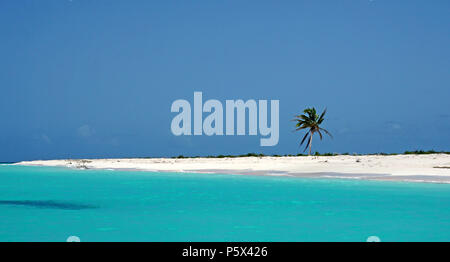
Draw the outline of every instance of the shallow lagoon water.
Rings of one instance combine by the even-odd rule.
[[[78,236],[83,242],[92,241],[365,241],[370,236],[377,236],[383,241],[450,241],[450,184],[439,184],[372,181],[345,179],[322,179],[233,175],[143,172],[139,171],[79,170],[65,168],[0,165],[0,241],[65,241],[70,236]]]

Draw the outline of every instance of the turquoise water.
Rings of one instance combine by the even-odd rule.
[[[16,166],[0,165],[0,241],[65,241],[68,236],[76,235],[83,241],[364,241],[370,236],[377,236],[383,241],[450,241],[450,184],[436,184],[347,180],[306,179],[231,175],[159,173],[98,170],[76,170],[61,168]]]

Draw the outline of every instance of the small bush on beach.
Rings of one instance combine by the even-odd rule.
[[[322,155],[325,156],[335,156],[339,154],[334,153],[326,153]]]
[[[416,150],[414,151],[405,151],[404,154],[428,154],[443,153],[447,153],[445,152],[437,152],[433,150],[423,151],[425,150]]]

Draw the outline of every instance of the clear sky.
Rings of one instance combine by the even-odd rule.
[[[418,149],[450,150],[450,1],[391,1],[383,0],[325,1],[159,1],[3,0],[0,4],[0,161],[64,158],[162,156],[257,153],[292,154],[304,151],[297,146],[302,134],[293,132],[292,116],[313,105],[321,112],[327,106],[328,114],[323,126],[333,133],[335,139],[313,140],[313,151],[350,153],[399,152]],[[177,99],[193,100],[193,91],[202,91],[204,99],[268,99],[280,99],[280,140],[276,147],[259,147],[259,136],[185,136],[175,137],[170,130],[170,124],[175,114],[170,112],[171,103]]]

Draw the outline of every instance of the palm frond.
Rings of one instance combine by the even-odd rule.
[[[323,139],[322,135],[320,131],[320,129],[318,129],[317,132],[319,135],[321,141]]]
[[[309,127],[307,126],[302,126],[298,127],[295,131],[298,131]]]
[[[330,132],[323,128],[321,128],[319,129],[323,131],[330,136],[332,138],[333,138],[332,134]]]
[[[311,142],[311,138],[313,134],[313,133],[309,131],[308,134],[310,134],[310,139],[308,139],[308,143],[307,143],[303,152],[305,152],[309,146]]]
[[[310,133],[311,132],[307,132],[300,143],[299,146],[301,146],[304,142],[307,137]]]
[[[324,115],[325,115],[327,110],[325,107],[325,109],[320,116],[318,122],[318,124],[321,124],[322,123],[324,119]]]

